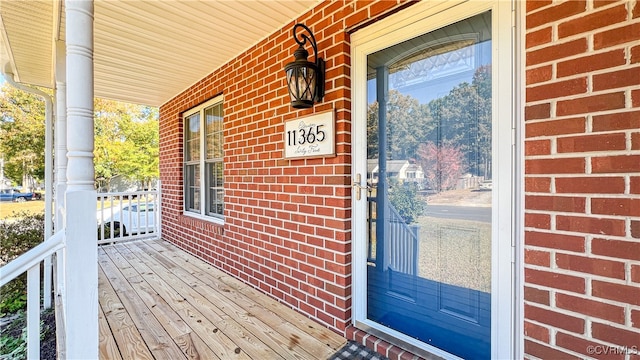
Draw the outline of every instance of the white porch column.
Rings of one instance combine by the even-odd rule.
[[[64,195],[66,191],[67,185],[67,116],[66,112],[67,108],[66,93],[66,45],[64,41],[58,40],[56,43],[56,67],[55,71],[56,85],[56,91],[55,96],[56,100],[55,133],[55,182],[56,186],[55,191],[55,222],[54,227],[56,231],[62,230],[64,223],[65,210],[64,199]]]
[[[66,0],[67,100],[67,156],[68,160],[67,177],[65,233],[66,231],[65,278],[66,356],[70,359],[97,359],[99,342],[98,321],[98,274],[96,216],[96,192],[94,188],[94,174],[93,155],[94,141],[93,86],[93,21],[94,5],[92,0]]]
[[[54,146],[55,181],[54,216],[55,220],[54,229],[56,232],[64,229],[65,219],[65,203],[67,160],[67,119],[66,108],[67,104],[66,99],[66,45],[64,41],[56,40],[56,46],[55,91],[56,107],[55,111]],[[62,297],[62,304],[65,304],[64,276],[63,267],[58,265],[56,273],[55,291],[55,295]],[[58,264],[64,263],[64,250],[59,250],[56,255],[56,259]]]

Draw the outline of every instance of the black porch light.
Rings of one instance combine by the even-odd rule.
[[[293,34],[294,40],[300,45],[294,53],[295,60],[285,65],[284,69],[286,73],[288,89],[291,99],[291,105],[295,108],[311,108],[315,102],[321,101],[324,95],[324,81],[325,63],[323,59],[318,57],[316,40],[313,34],[309,28],[303,24],[298,23],[293,28]],[[310,53],[303,47],[309,39],[314,52],[314,63],[306,60]],[[303,33],[297,36],[296,31],[301,28],[309,34],[309,36]]]

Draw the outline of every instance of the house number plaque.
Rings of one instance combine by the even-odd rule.
[[[294,158],[323,157],[335,155],[335,136],[333,110],[310,116],[289,121],[285,123],[284,137],[285,147],[285,158]]]

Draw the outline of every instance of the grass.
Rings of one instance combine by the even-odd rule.
[[[491,292],[491,224],[482,222],[424,216],[419,216],[413,224],[418,226],[419,237],[418,254],[418,276],[439,282],[486,292]],[[437,205],[483,206],[491,206],[491,191],[476,191],[472,189],[446,191],[421,199],[428,204]],[[374,232],[372,246],[374,255],[376,242]],[[377,217],[373,209],[373,218]]]
[[[419,276],[440,282],[486,292],[490,292],[491,286],[491,224],[472,221],[425,217],[418,219],[420,237],[419,254]]]
[[[32,201],[27,201],[22,203],[10,202],[4,202],[0,203],[0,220],[9,219],[13,218],[15,213],[19,212],[24,211],[35,214],[44,212],[45,202],[41,200],[36,200]],[[112,201],[104,201],[104,208],[107,209],[112,206]],[[118,205],[121,203],[117,200],[113,201],[113,205]],[[99,210],[101,206],[100,201],[97,201],[97,207]],[[122,203],[123,206],[128,204],[127,200],[123,200]],[[132,204],[136,204],[136,200],[132,200]]]
[[[35,200],[33,201],[28,201],[21,203],[8,202],[4,202],[0,203],[0,220],[12,218],[14,213],[24,211],[35,214],[44,212],[44,207],[45,202],[40,200]]]
[[[421,216],[413,225],[417,225],[419,234],[418,257],[418,276],[428,279],[448,284],[486,292],[490,292],[491,286],[491,224],[482,222]],[[376,240],[374,232],[372,247],[375,255]]]

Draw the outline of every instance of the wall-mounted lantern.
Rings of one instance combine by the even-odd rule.
[[[292,108],[311,108],[315,102],[321,101],[324,95],[324,81],[325,63],[323,59],[318,57],[316,40],[310,29],[305,25],[298,23],[293,28],[293,36],[299,47],[294,53],[295,60],[285,65],[284,69],[286,73],[288,88],[291,99]],[[304,47],[308,39],[313,47],[315,61],[311,62],[307,60],[309,53]],[[310,37],[303,33],[297,36],[296,31],[300,28],[307,31]]]

